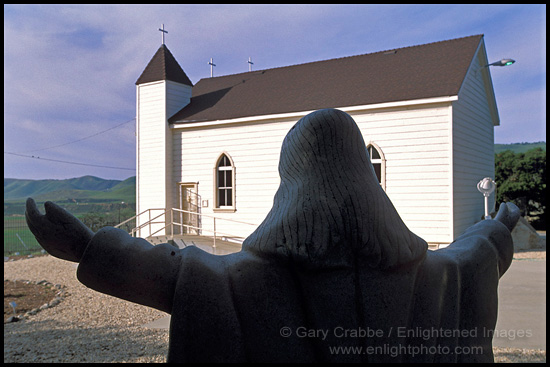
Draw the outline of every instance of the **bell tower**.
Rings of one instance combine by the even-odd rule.
[[[136,173],[136,213],[138,214],[148,209],[169,209],[172,204],[172,196],[175,191],[172,175],[173,170],[172,159],[172,134],[168,122],[170,117],[190,103],[193,84],[164,43],[163,43],[150,61],[141,75],[136,82]],[[165,225],[158,224],[151,228],[151,234],[148,226],[139,233],[139,237],[147,237]],[[148,218],[138,218],[137,227],[148,220]],[[163,230],[155,235],[165,235],[167,231]]]

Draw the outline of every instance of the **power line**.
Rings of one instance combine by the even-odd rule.
[[[4,151],[4,154],[18,156],[27,158],[38,159],[45,161],[50,161],[54,162],[70,164],[77,165],[95,167],[111,169],[126,170],[135,171],[135,168],[115,167],[111,166],[97,165],[78,162],[75,162],[59,160],[51,159],[25,155],[17,153],[9,152]]]
[[[28,153],[42,151],[52,149],[82,141],[91,138],[109,131],[126,124],[135,120],[135,116],[134,118],[112,127],[82,138],[72,141],[54,146],[34,150],[19,152],[20,153]]]

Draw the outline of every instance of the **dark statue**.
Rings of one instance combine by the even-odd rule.
[[[378,182],[358,127],[348,114],[334,109],[312,112],[296,123],[283,142],[279,166],[281,181],[271,210],[263,222],[244,242],[240,252],[223,256],[212,255],[195,247],[178,249],[168,244],[153,246],[143,239],[132,238],[122,230],[106,227],[94,233],[65,210],[50,202],[45,203],[46,215],[41,215],[32,199],[28,199],[26,215],[28,225],[44,249],[54,256],[79,263],[77,275],[81,282],[94,290],[171,313],[168,362],[493,362],[492,338],[497,316],[497,290],[499,279],[511,264],[513,253],[511,232],[519,217],[519,209],[512,204],[502,204],[494,220],[484,220],[471,227],[446,248],[429,252],[426,242],[408,229]]]

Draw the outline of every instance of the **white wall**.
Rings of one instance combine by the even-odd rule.
[[[177,182],[199,182],[198,189],[202,200],[208,200],[209,206],[202,209],[202,213],[259,224],[271,208],[274,195],[279,185],[278,164],[281,144],[288,130],[297,122],[298,118],[277,119],[265,122],[252,122],[194,128],[173,128],[173,197],[177,198]],[[354,118],[361,130],[366,144],[373,141],[380,147],[386,157],[386,191],[405,222],[411,230],[429,242],[450,242],[452,235],[450,153],[450,125],[451,111],[449,103],[422,106],[391,108],[349,112]],[[213,213],[214,177],[214,166],[219,156],[224,152],[229,154],[234,161],[236,173],[236,213]],[[254,229],[243,225],[217,223],[217,229],[246,236]],[[173,200],[173,206],[178,207],[178,200]],[[208,226],[208,220],[203,218],[203,225]]]
[[[168,119],[173,115],[181,110],[185,106],[189,104],[192,94],[192,87],[187,85],[182,84],[167,80],[165,81],[166,93],[166,115]]]
[[[494,159],[494,129],[489,100],[492,94],[492,90],[486,90],[487,83],[483,82],[483,74],[488,70],[480,69],[485,63],[483,59],[483,48],[475,59],[460,91],[458,100],[453,103],[453,151],[454,171],[453,175],[454,197],[453,205],[455,221],[454,236],[458,237],[470,226],[481,220],[484,213],[484,199],[482,195],[477,189],[477,183],[485,177],[495,178]],[[495,193],[490,196],[490,209],[494,206]]]
[[[355,113],[354,118],[361,129],[366,144],[372,141],[380,147],[386,158],[386,192],[403,220],[410,230],[431,243],[444,243],[450,240],[452,217],[451,213],[450,134],[449,128],[451,111],[448,103],[402,108],[397,108],[382,110],[373,110],[366,113]]]
[[[296,119],[280,119],[266,123],[242,123],[217,127],[174,129],[173,133],[174,171],[174,198],[177,198],[177,182],[198,182],[198,190],[202,200],[208,200],[208,207],[203,207],[201,213],[256,224],[260,224],[271,208],[274,195],[279,185],[278,164],[281,145],[288,130],[295,124]],[[232,213],[214,213],[214,170],[216,162],[223,152],[231,156],[235,167],[235,197],[236,211]],[[217,230],[246,237],[256,228],[252,226],[241,225],[228,222],[217,221]],[[203,218],[203,227],[213,228],[207,218]],[[174,199],[173,205],[178,208],[179,202]]]
[[[168,81],[155,82],[142,84],[137,86],[136,96],[137,100],[136,137],[137,164],[136,181],[136,210],[138,214],[146,209],[165,208],[171,201],[171,189],[173,180],[172,173],[172,155],[170,131],[167,122],[167,118],[187,104],[191,95],[190,87],[185,85]],[[150,218],[147,216],[138,217],[138,226]],[[149,235],[149,226],[140,233],[141,238]],[[164,227],[163,223],[152,227],[151,231],[154,232],[158,229]],[[164,230],[156,234],[164,234]]]

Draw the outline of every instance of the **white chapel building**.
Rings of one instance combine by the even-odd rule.
[[[142,226],[140,237],[182,231],[170,223],[187,224],[183,232],[198,233],[192,227],[201,227],[203,235],[210,235],[216,218],[216,231],[246,238],[256,227],[245,223],[260,224],[271,208],[274,195],[279,185],[278,164],[282,141],[289,130],[300,118],[317,109],[337,108],[351,115],[360,128],[380,183],[409,229],[433,245],[449,244],[468,227],[479,221],[484,213],[484,201],[476,186],[483,177],[494,177],[494,127],[500,123],[489,69],[483,34],[457,39],[348,57],[203,79],[193,84],[165,45],[161,45],[137,81],[137,192],[136,211],[140,214],[138,226],[159,214],[150,209],[167,210],[165,215],[160,214],[156,225]],[[172,207],[202,214],[194,215],[170,210]]]

